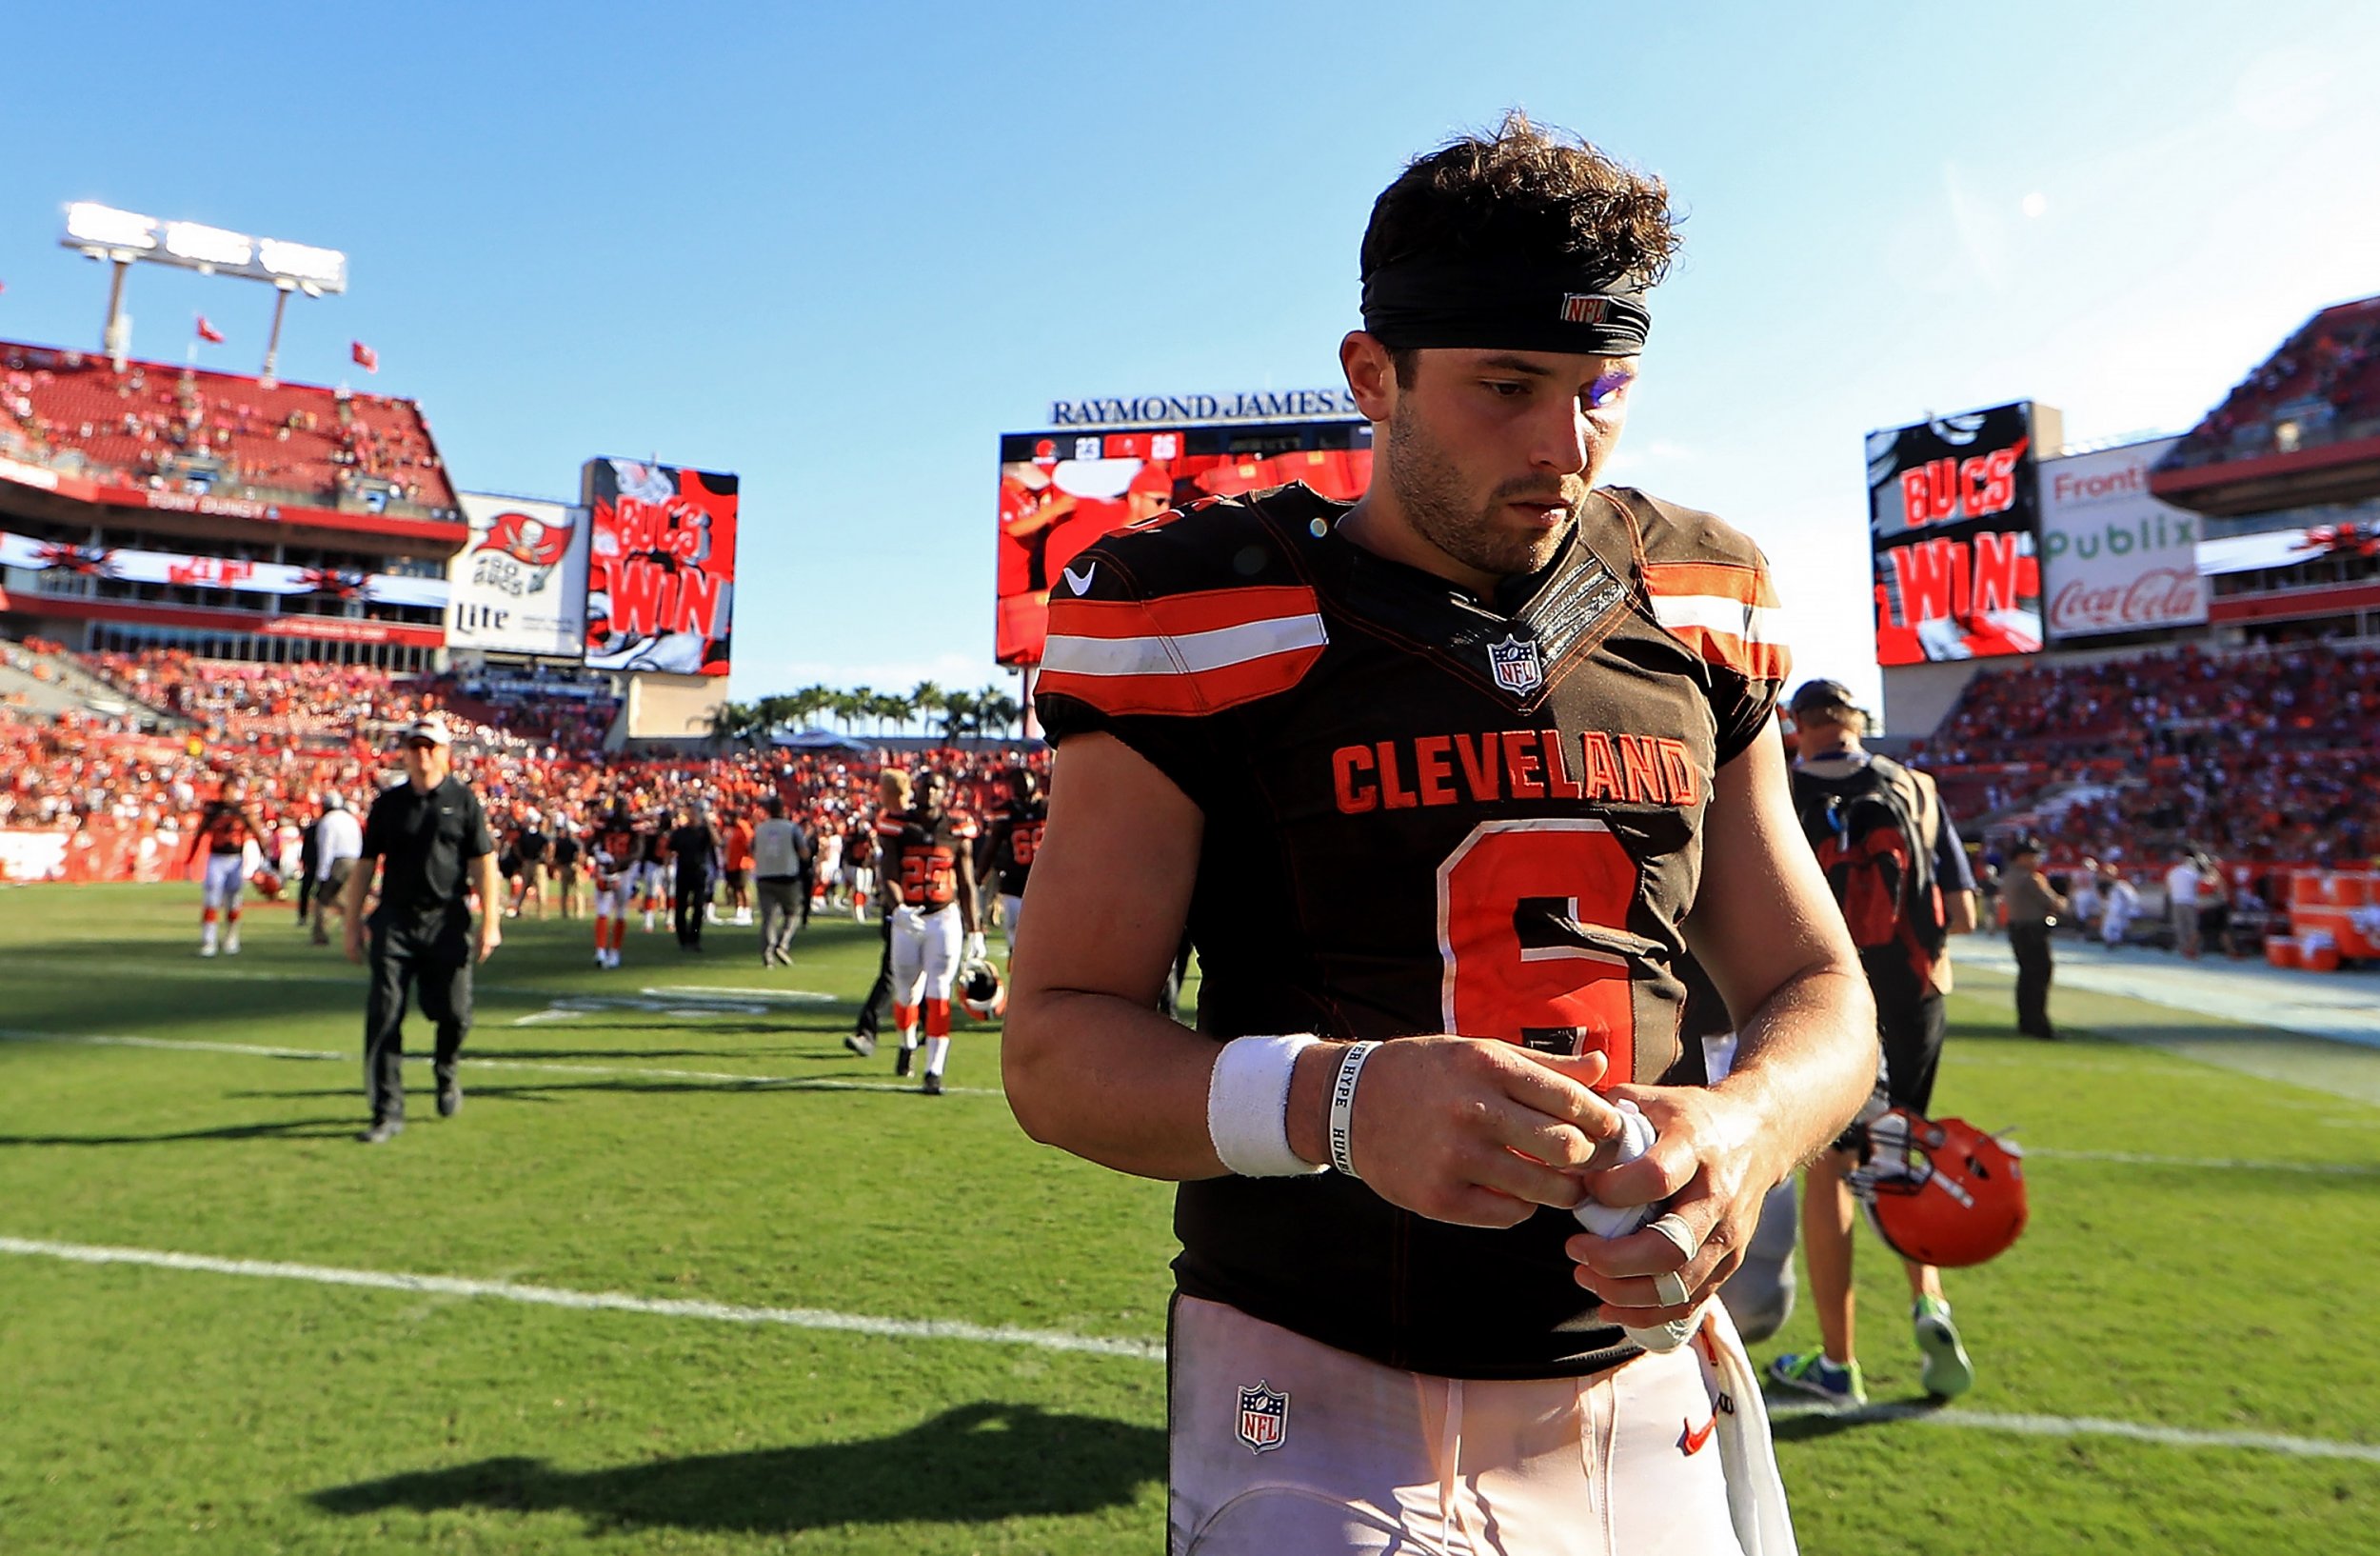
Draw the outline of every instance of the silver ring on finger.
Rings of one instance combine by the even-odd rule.
[[[1685,1261],[1691,1262],[1697,1257],[1700,1250],[1700,1242],[1681,1217],[1674,1213],[1665,1213],[1648,1225],[1647,1229],[1659,1233],[1679,1250]]]
[[[1678,1271],[1663,1271],[1654,1274],[1651,1280],[1663,1307],[1680,1307],[1687,1304],[1691,1290]]]

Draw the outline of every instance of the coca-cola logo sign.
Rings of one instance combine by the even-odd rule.
[[[2196,566],[2197,515],[2160,502],[2149,491],[2148,471],[2172,440],[2158,440],[2044,462],[2042,473],[2042,554],[2047,629],[2054,639],[2192,625],[2207,619],[2207,589]]]
[[[2070,581],[2057,588],[2050,602],[2049,626],[2053,634],[2084,634],[2193,623],[2204,619],[2204,584],[2192,568],[2157,567],[2125,583],[2094,586],[2079,579]]]

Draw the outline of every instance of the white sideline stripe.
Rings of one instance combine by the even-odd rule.
[[[801,1003],[835,1003],[836,996],[825,992],[798,989],[713,986],[674,985],[644,987],[641,991],[644,996],[673,999],[711,997],[724,1000],[740,1001],[756,999]]]
[[[1160,1363],[1166,1358],[1163,1343],[974,1324],[953,1320],[900,1320],[805,1308],[757,1307],[681,1299],[658,1299],[464,1278],[219,1258],[157,1250],[69,1244],[0,1236],[0,1253],[94,1265],[116,1265],[426,1294],[492,1299],[577,1310],[616,1312],[864,1334],[872,1337],[964,1341]],[[2380,1445],[2254,1433],[2200,1431],[2104,1419],[1976,1412],[1914,1405],[1884,1405],[1839,1412],[1823,1406],[1775,1401],[1769,1408],[1779,1420],[1822,1413],[1855,1422],[1904,1423],[2047,1437],[2107,1436],[2176,1447],[2247,1449],[2299,1457],[2380,1463]]]
[[[60,1243],[0,1236],[0,1252],[94,1265],[127,1265],[185,1271],[462,1297],[486,1298],[550,1307],[859,1333],[884,1338],[955,1340],[1161,1362],[1163,1343],[974,1324],[956,1320],[902,1320],[817,1309],[746,1307],[693,1300],[646,1298],[613,1292],[589,1292],[507,1282],[204,1256],[149,1249]]]
[[[2202,1431],[2106,1419],[1976,1412],[1914,1404],[1877,1405],[1841,1411],[1820,1404],[1771,1403],[1770,1413],[1778,1420],[1816,1415],[1851,1422],[1902,1423],[2050,1437],[2105,1436],[2178,1447],[2249,1449],[2300,1457],[2380,1463],[2380,1445],[2260,1433]]]
[[[474,1069],[507,1069],[580,1075],[645,1076],[726,1083],[755,1087],[894,1092],[913,1091],[917,1087],[902,1083],[838,1080],[825,1078],[764,1075],[635,1066],[611,1066],[480,1058],[465,1054],[460,1063]],[[0,1028],[0,1040],[223,1053],[257,1057],[362,1063],[360,1054],[193,1040],[171,1040],[128,1035],[63,1034],[14,1028]],[[945,1095],[1002,1096],[998,1088],[950,1087]],[[428,1055],[406,1054],[406,1063],[429,1063]]]
[[[1043,667],[1051,670],[1089,676],[1115,676],[1151,674],[1191,674],[1219,669],[1284,652],[1325,647],[1329,639],[1319,614],[1305,613],[1266,619],[1198,632],[1111,638],[1051,634],[1044,644]]]
[[[461,1063],[474,1068],[524,1070],[568,1074],[639,1076],[823,1090],[908,1091],[915,1088],[902,1084],[705,1071],[669,1067],[526,1061],[465,1055]],[[2260,1170],[2350,1177],[2380,1175],[2380,1165],[2368,1164],[2190,1157],[2127,1152],[2073,1150],[2028,1145],[2024,1152],[2029,1159],[2089,1161],[2122,1165],[2159,1166],[2210,1170]],[[61,1034],[29,1029],[0,1028],[0,1039],[74,1045],[123,1047],[306,1060],[360,1061],[359,1056],[341,1052],[192,1040],[174,1040],[125,1035]],[[947,1095],[1002,1096],[998,1088],[949,1087]],[[427,1063],[427,1056],[408,1053],[407,1063]]]

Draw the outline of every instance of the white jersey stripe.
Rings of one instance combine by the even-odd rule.
[[[1152,674],[1194,674],[1228,668],[1285,652],[1325,647],[1329,638],[1319,614],[1304,613],[1199,632],[1108,638],[1052,634],[1045,642],[1043,669],[1087,676],[1120,676]]]
[[[1664,628],[1694,627],[1736,635],[1747,643],[1775,644],[1784,642],[1782,610],[1778,608],[1749,606],[1738,600],[1708,595],[1672,596],[1656,594],[1651,597],[1656,618]]]

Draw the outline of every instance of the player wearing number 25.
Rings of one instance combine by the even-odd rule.
[[[1026,897],[1036,930],[1017,955],[1002,1056],[1011,1106],[1032,1136],[1119,1170],[1179,1182],[1171,1362],[1171,1539],[1178,1553],[1426,1549],[1775,1551],[1792,1548],[1755,1382],[1715,1295],[1753,1232],[1764,1194],[1841,1129],[1874,1081],[1874,1014],[1857,959],[1793,811],[1774,707],[1788,668],[1764,558],[1718,519],[1597,480],[1617,444],[1650,326],[1645,294],[1676,246],[1661,185],[1520,117],[1416,161],[1378,201],[1362,246],[1363,321],[1339,356],[1378,453],[1370,493],[1350,508],[1299,486],[1200,504],[1103,539],[1054,591],[1038,708],[1058,750],[1051,813]],[[1681,1052],[1679,962],[1690,947],[1714,975],[1742,1035],[1734,1071],[1713,1088]],[[1205,973],[1195,1032],[1152,1010],[1185,925]],[[1587,1237],[1569,1212],[1585,1197],[1667,1211],[1627,1236]],[[1621,1167],[1622,1099],[1641,1109],[1657,1141]],[[1626,1335],[1696,1324],[1679,1348],[1648,1352]]]

